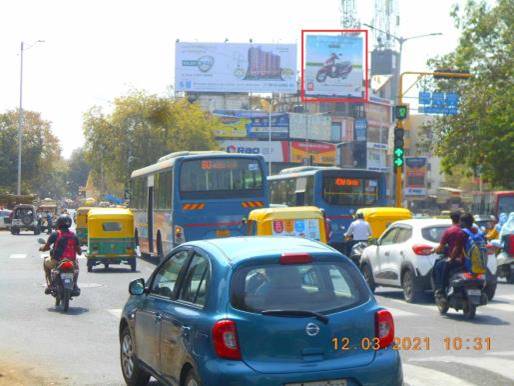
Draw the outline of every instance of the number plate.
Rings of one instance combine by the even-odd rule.
[[[475,296],[481,296],[481,290],[477,289],[468,289],[467,291],[468,295]]]
[[[347,381],[343,379],[339,379],[341,380],[318,381],[314,382],[294,383],[289,383],[284,386],[347,386]]]
[[[216,236],[219,237],[230,237],[230,230],[217,230],[216,232]]]
[[[61,278],[63,281],[66,280],[73,280],[73,275],[74,277],[73,273],[61,273]]]

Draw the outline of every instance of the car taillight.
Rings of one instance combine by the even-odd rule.
[[[238,341],[236,325],[234,321],[230,320],[221,320],[216,322],[212,330],[213,341],[215,350],[217,354],[220,358],[235,360],[241,360],[241,353]]]
[[[475,274],[470,272],[466,272],[461,275],[466,279],[478,279],[483,280],[485,279],[485,275],[483,274]]]
[[[412,248],[413,252],[417,255],[427,256],[432,254],[433,252],[433,247],[432,247],[428,245],[420,244],[416,244],[412,246]]]
[[[379,342],[379,346],[381,349],[389,346],[393,342],[394,338],[394,323],[392,315],[389,311],[385,310],[378,310],[375,315],[375,335]]]
[[[279,262],[284,265],[291,264],[303,264],[312,262],[312,258],[310,254],[306,253],[283,253],[280,258]]]
[[[73,270],[74,266],[72,262],[70,261],[64,261],[60,266],[60,270],[63,271],[69,271]]]

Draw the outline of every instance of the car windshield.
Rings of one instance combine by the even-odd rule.
[[[432,242],[439,243],[445,230],[449,228],[449,226],[434,226],[430,227],[426,227],[422,229],[422,235],[424,239]]]
[[[240,269],[234,274],[231,287],[231,302],[234,307],[241,310],[252,312],[261,312],[265,310],[293,310],[328,313],[353,307],[368,301],[369,293],[357,270],[348,262],[342,261],[340,262],[314,262],[309,264],[293,265],[266,264]]]

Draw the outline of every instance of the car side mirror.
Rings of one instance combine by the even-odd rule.
[[[493,239],[495,240],[491,240],[491,242],[490,242],[492,246],[496,248],[500,248],[502,247],[501,242],[499,239]]]
[[[42,238],[38,238],[37,241],[39,244],[44,244],[42,245],[46,244],[46,241]]]
[[[130,282],[129,287],[129,293],[132,295],[138,296],[144,294],[145,292],[145,279],[141,278]]]

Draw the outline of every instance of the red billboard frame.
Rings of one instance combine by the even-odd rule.
[[[342,29],[328,30],[318,29],[320,30],[312,29],[301,29],[301,98],[302,102],[340,102],[361,103],[365,103],[369,102],[369,78],[368,74],[369,70],[368,59],[368,30],[364,29]],[[315,98],[313,97],[305,97],[304,73],[305,65],[304,67],[305,53],[305,35],[312,33],[364,33],[365,45],[365,81],[364,85],[365,89],[364,98],[340,97],[342,98],[332,97],[325,98],[319,97]]]

